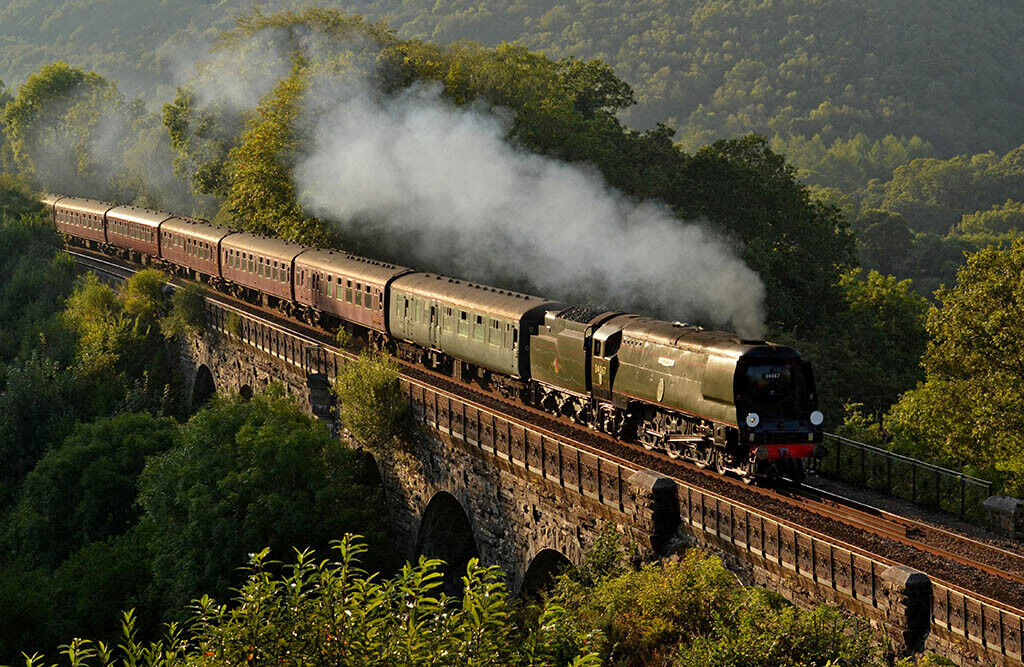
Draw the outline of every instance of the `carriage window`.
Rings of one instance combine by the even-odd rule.
[[[501,345],[501,333],[499,320],[491,320],[491,326],[489,329],[488,342],[493,345],[497,346]]]
[[[460,311],[460,316],[457,325],[457,334],[464,336],[469,336],[469,325],[466,311]]]
[[[362,306],[363,301],[362,298],[362,284],[357,282],[355,285],[355,305]]]
[[[365,298],[364,307],[368,309],[372,308],[372,303],[371,288],[368,284],[364,288],[366,293]]]
[[[512,332],[512,343],[513,347],[517,345],[518,341],[518,332],[517,328],[513,327]]]

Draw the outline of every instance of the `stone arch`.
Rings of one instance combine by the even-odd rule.
[[[193,385],[192,400],[192,408],[197,409],[207,403],[216,392],[216,388],[211,371],[204,363],[198,367]]]
[[[462,594],[462,577],[471,558],[479,558],[479,550],[469,518],[458,499],[446,492],[437,492],[424,510],[417,539],[417,554],[432,558],[438,558],[446,562],[444,590],[452,595]]]
[[[572,564],[569,558],[556,549],[546,548],[538,552],[531,561],[524,575],[520,588],[520,595],[527,597],[534,597],[553,582],[554,578]]]

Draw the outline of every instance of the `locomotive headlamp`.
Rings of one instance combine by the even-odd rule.
[[[746,422],[747,426],[751,428],[755,428],[760,422],[760,418],[758,414],[752,412],[747,414],[746,418]]]
[[[759,446],[755,451],[755,456],[758,461],[762,461],[767,460],[770,454],[768,447],[763,446]]]
[[[819,426],[823,423],[824,417],[822,412],[816,410],[811,413],[810,418],[810,422],[815,426]]]

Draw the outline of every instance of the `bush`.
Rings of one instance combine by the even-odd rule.
[[[171,298],[171,312],[160,321],[160,327],[165,339],[182,338],[188,336],[199,336],[205,327],[205,308],[206,290],[199,284],[192,282],[187,282],[182,288],[175,290]]]
[[[372,351],[364,351],[357,358],[346,363],[332,385],[340,403],[339,410],[341,421],[357,441],[371,449],[381,451],[386,450],[403,432],[407,425],[408,404],[399,384],[397,363],[383,353]]]
[[[240,582],[235,568],[248,554],[267,546],[282,552],[294,546],[326,548],[330,541],[346,531],[359,530],[370,537],[383,567],[391,564],[391,554],[384,549],[387,531],[382,489],[373,462],[332,438],[325,426],[304,414],[295,400],[285,396],[282,387],[275,385],[248,401],[238,397],[215,397],[211,406],[194,415],[183,428],[175,448],[149,460],[139,479],[140,502],[144,509],[143,524],[151,532],[155,582],[169,608],[178,609],[203,591],[222,596]]]

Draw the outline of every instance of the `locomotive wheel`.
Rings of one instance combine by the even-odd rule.
[[[713,445],[698,445],[696,448],[696,464],[703,469],[716,470],[718,461],[717,453]]]

